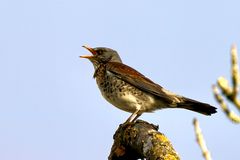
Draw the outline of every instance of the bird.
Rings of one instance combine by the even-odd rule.
[[[92,63],[94,68],[94,72],[93,77],[94,77],[102,95],[106,100],[114,106],[124,111],[132,113],[130,117],[125,122],[133,122],[141,115],[146,112],[152,112],[156,110],[167,108],[176,108],[185,109],[200,113],[204,115],[209,115],[213,114],[217,112],[215,107],[209,104],[205,103],[189,98],[176,94],[164,88],[158,84],[154,82],[139,72],[131,67],[123,63],[117,51],[110,48],[104,47],[98,47],[92,48],[86,45],[82,46],[89,51],[92,55],[84,55],[79,57],[88,59]]]

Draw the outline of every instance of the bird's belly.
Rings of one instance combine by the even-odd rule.
[[[124,94],[126,95],[118,96],[111,95],[107,96],[104,96],[105,99],[113,105],[122,110],[133,113],[134,112],[137,110],[141,110],[143,112],[150,112],[153,110],[155,102],[153,98],[150,96],[143,95],[145,96],[143,97],[139,97],[133,94]]]
[[[142,91],[135,87],[121,80],[114,77],[107,83],[101,83],[103,84],[98,83],[99,88],[104,98],[113,105],[118,108],[125,111],[133,113],[134,112],[138,109],[143,112],[150,112],[156,109],[156,102],[154,96],[143,91]]]

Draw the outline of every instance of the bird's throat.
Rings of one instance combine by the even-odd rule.
[[[106,65],[105,64],[101,64],[97,67],[96,67],[93,77],[94,78],[95,78],[101,75],[104,75],[106,71]]]

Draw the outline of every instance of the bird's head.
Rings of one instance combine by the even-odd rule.
[[[92,48],[87,46],[82,46],[85,48],[89,51],[90,51],[92,55],[84,55],[79,57],[82,58],[86,58],[90,60],[93,64],[95,69],[101,64],[102,64],[110,62],[117,62],[122,63],[121,59],[117,52],[114,50],[109,48],[101,47]]]

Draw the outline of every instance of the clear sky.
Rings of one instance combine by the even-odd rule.
[[[106,159],[111,149],[113,135],[119,124],[125,121],[129,114],[117,109],[109,104],[102,98],[93,78],[93,66],[86,59],[81,59],[77,56],[89,53],[81,46],[87,44],[92,47],[105,46],[117,50],[125,63],[133,67],[164,87],[176,93],[218,106],[213,97],[211,90],[211,86],[220,75],[230,78],[230,45],[235,42],[240,48],[240,0],[205,0],[197,1],[185,0],[179,1],[145,0],[123,0],[119,1],[105,0],[41,0],[36,1],[26,0],[1,0],[0,5],[0,75],[0,160],[53,160]],[[194,117],[198,118],[213,159],[223,160],[239,158],[239,126],[232,124],[219,109],[217,114],[211,117],[204,116],[187,110],[175,110],[168,109],[149,114],[144,114],[140,119],[159,125],[161,130],[170,140],[183,160],[203,159],[195,138],[192,123]]]

